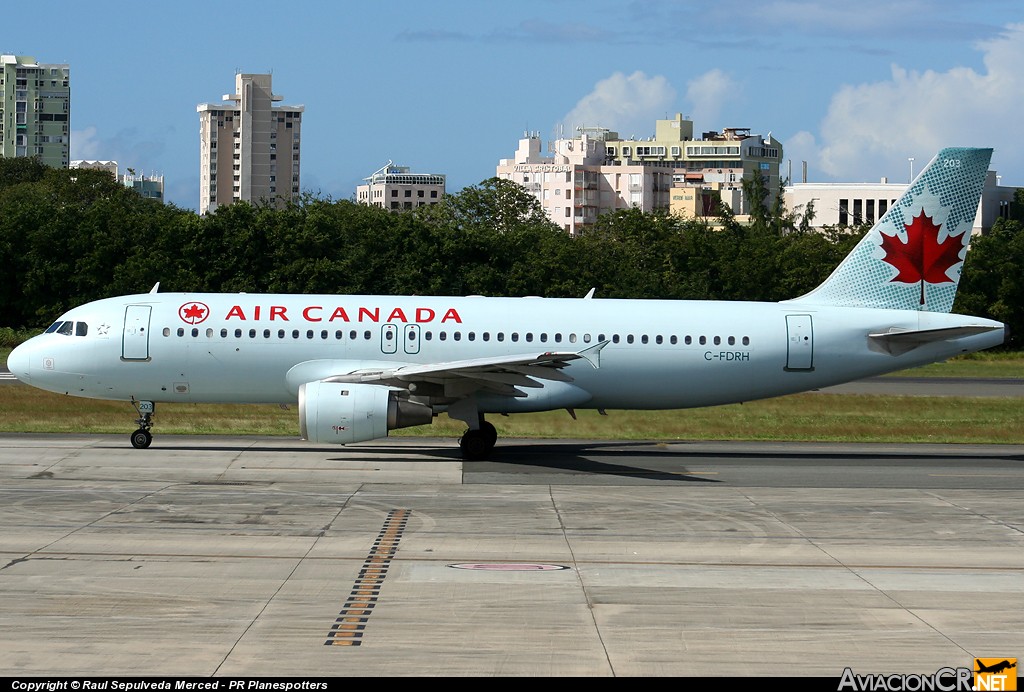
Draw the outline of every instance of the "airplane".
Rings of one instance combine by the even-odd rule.
[[[975,148],[943,148],[823,283],[805,295],[779,302],[633,300],[584,298],[225,294],[221,293],[159,293],[159,283],[148,293],[97,300],[65,312],[44,332],[12,350],[7,365],[19,380],[35,387],[74,396],[132,402],[138,415],[130,443],[140,449],[150,447],[156,404],[178,402],[298,404],[300,437],[312,442],[346,444],[386,437],[390,430],[428,424],[441,412],[468,425],[459,443],[464,460],[488,459],[498,436],[487,414],[588,409],[681,409],[735,403],[812,390],[916,366],[999,345],[1008,337],[1006,325],[994,320],[950,314],[992,150]]]

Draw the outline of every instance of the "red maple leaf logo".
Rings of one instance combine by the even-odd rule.
[[[197,324],[203,322],[209,315],[209,309],[204,303],[186,303],[179,308],[179,317],[188,324]]]
[[[921,213],[912,219],[911,224],[905,224],[907,235],[907,242],[902,242],[897,235],[890,236],[882,234],[881,246],[885,253],[884,261],[895,267],[899,273],[889,281],[909,284],[921,282],[921,304],[924,304],[924,283],[939,284],[955,282],[947,274],[948,270],[961,261],[960,254],[963,249],[963,236],[956,237],[948,236],[941,244],[938,239],[941,224],[934,224],[932,218],[926,216],[923,207]]]

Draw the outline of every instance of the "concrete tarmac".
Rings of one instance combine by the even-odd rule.
[[[135,450],[120,436],[0,435],[0,669],[8,676],[78,675],[267,676],[840,676],[845,666],[857,673],[932,673],[942,666],[970,666],[974,657],[1020,657],[1024,645],[1024,446],[606,442],[501,440],[491,462],[462,463],[453,440],[394,438],[340,449],[286,439],[160,436],[151,449]]]

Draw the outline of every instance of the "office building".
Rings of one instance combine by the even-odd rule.
[[[239,74],[235,78],[235,92],[223,96],[224,104],[200,104],[197,108],[200,118],[200,214],[211,212],[219,206],[242,200],[258,204],[271,204],[279,208],[300,194],[301,120],[304,106],[274,106],[283,97],[273,94],[270,74]]]

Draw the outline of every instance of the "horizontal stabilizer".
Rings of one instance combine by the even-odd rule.
[[[901,355],[928,343],[951,340],[988,332],[1001,327],[986,325],[966,325],[953,327],[917,330],[895,330],[886,332],[869,334],[868,337],[873,348],[895,356]]]

